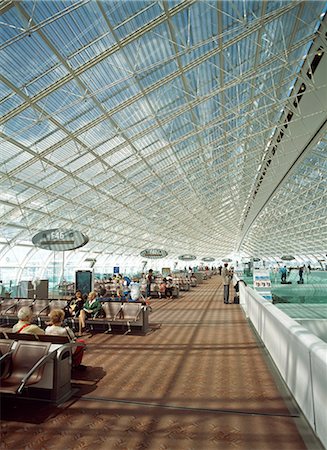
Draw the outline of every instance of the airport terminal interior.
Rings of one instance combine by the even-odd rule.
[[[0,0],[0,364],[1,448],[16,450],[80,449],[119,450],[322,450],[327,448],[327,129],[326,1],[299,0]],[[64,326],[72,332],[72,338],[44,335],[52,311],[65,310]],[[79,316],[70,303],[78,289],[85,299],[93,290],[102,309],[93,314],[83,305]],[[12,332],[21,307],[31,312],[30,322],[41,329],[41,336],[23,330]],[[79,349],[84,361],[74,365]]]

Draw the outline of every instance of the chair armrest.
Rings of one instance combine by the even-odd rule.
[[[49,307],[49,304],[47,305],[43,308],[37,313],[37,317],[44,311]]]
[[[9,306],[4,310],[3,315],[9,311],[11,311],[9,310],[17,306],[17,300],[15,303]]]
[[[0,378],[3,379],[7,378],[10,375],[11,371],[11,366],[13,350],[10,350],[10,351],[2,355],[0,359]]]

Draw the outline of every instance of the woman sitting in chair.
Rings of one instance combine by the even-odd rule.
[[[83,309],[80,311],[79,320],[79,335],[80,335],[84,332],[86,332],[90,331],[85,327],[85,320],[88,318],[95,317],[95,315],[101,311],[102,307],[101,303],[100,302],[97,298],[97,294],[93,291],[94,292],[90,292],[87,300],[84,305]]]
[[[39,335],[44,334],[44,331],[38,326],[34,324],[31,324],[32,319],[33,315],[31,308],[29,306],[25,306],[19,309],[17,316],[19,320],[13,327],[12,330],[15,333],[23,333]]]
[[[63,310],[59,309],[54,309],[49,313],[50,321],[49,325],[45,330],[45,334],[48,335],[67,336],[71,342],[78,342],[80,345],[76,347],[75,351],[72,355],[72,362],[73,367],[77,368],[84,368],[85,366],[81,365],[81,363],[86,345],[84,340],[80,339],[75,339],[75,336],[72,330],[68,327],[64,327],[62,326],[64,319],[65,314]]]

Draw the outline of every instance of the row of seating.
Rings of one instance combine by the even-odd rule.
[[[73,343],[55,344],[50,340],[39,341],[26,339],[26,335],[9,336],[2,332],[0,339],[0,396],[17,395],[23,397],[41,399],[56,403],[60,403],[70,398],[73,392],[71,384],[72,352]]]
[[[137,327],[144,333],[148,332],[149,324],[148,316],[149,314],[149,307],[139,302],[128,303],[108,302],[102,302],[102,313],[101,317],[88,318],[85,324],[93,330],[96,326],[105,326],[105,332],[111,332],[113,326],[120,326],[127,327],[126,333],[131,333],[131,327]],[[76,319],[67,319],[71,320],[73,330],[76,324]]]
[[[105,328],[106,332],[112,331],[112,325],[118,326],[127,326],[127,332],[131,332],[131,326],[140,328],[145,334],[148,330],[148,320],[149,308],[141,302],[126,303],[113,301],[102,301],[102,309],[96,317],[87,319],[86,323],[92,330],[100,326]],[[63,309],[67,304],[67,300],[63,299],[5,299],[0,302],[0,325],[10,326],[17,321],[17,312],[23,306],[28,306],[32,309],[33,315],[40,327],[44,326],[46,321],[48,321],[48,316],[51,310],[56,309]],[[68,318],[67,320],[70,327],[74,330],[78,328],[78,318]]]

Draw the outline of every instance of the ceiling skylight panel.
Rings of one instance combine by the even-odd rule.
[[[129,168],[128,173],[128,179],[131,180],[131,177],[135,176],[139,174],[142,174],[144,180],[144,169],[145,171],[147,167],[143,161]]]
[[[39,121],[36,115],[28,114],[28,110],[25,110],[20,116],[10,120],[6,122],[4,132],[8,134],[18,142],[19,142],[27,147],[29,147],[55,132],[56,132],[57,128],[50,122],[45,120]],[[27,113],[25,116],[24,113]]]
[[[144,179],[144,175],[143,170],[139,171],[138,171],[135,173],[134,174],[130,173],[128,178],[132,183],[136,183],[140,182]]]
[[[110,55],[105,59],[84,72],[78,77],[83,81],[90,91],[91,93],[98,94],[102,92],[106,92],[111,95],[116,93],[123,89],[125,85],[127,88],[131,83],[132,74],[129,66],[124,56],[120,53],[115,53],[117,54]]]
[[[183,32],[187,47],[197,44],[212,37],[216,37],[219,31],[218,28],[218,21],[217,10],[211,2],[196,2],[186,11],[187,17],[186,23],[184,14],[184,25]],[[177,29],[179,29],[179,21],[181,14],[177,14],[178,21],[176,21]]]
[[[145,69],[140,70],[137,76],[140,83],[143,88],[147,88],[156,83],[160,80],[165,78],[177,71],[178,71],[178,65],[176,59],[163,64],[159,64],[154,66],[147,70]]]
[[[13,40],[23,33],[25,32],[26,23],[17,12],[15,8],[12,8],[7,11],[1,15],[1,35],[2,39],[1,45],[6,46]]]
[[[244,27],[244,12],[243,8],[244,8],[247,2],[234,1],[232,2],[228,0],[224,0],[221,7],[217,7],[217,9],[221,15],[223,24],[223,30],[218,30],[221,32],[225,32],[230,30],[239,28],[240,26]]]
[[[115,166],[120,173],[124,173],[127,169],[129,169],[135,165],[140,163],[141,162],[140,158],[136,155],[133,155],[116,164],[116,166]]]
[[[86,126],[90,124],[104,114],[103,113],[98,107],[94,107],[86,110],[81,114],[76,117],[75,119],[70,121],[65,124],[65,129],[66,127],[69,132],[77,132],[82,129]],[[88,131],[87,129],[86,133],[92,128],[88,126]]]
[[[63,57],[66,58],[72,53],[78,51],[80,48],[85,46],[93,40],[98,37],[98,33],[106,29],[105,22],[97,8],[90,7],[86,4],[82,8],[78,8],[72,11],[68,14],[57,18],[54,22],[50,22],[44,26],[42,31],[46,36],[60,51]]]
[[[50,166],[47,166],[44,164],[42,172],[41,171],[41,176],[38,176],[38,187],[42,188],[46,188],[52,185],[50,184],[56,183],[63,179],[66,175],[58,170],[55,169]],[[42,195],[40,193],[40,201],[44,203],[44,205],[48,203],[42,199]]]
[[[43,178],[44,165],[40,161],[36,161],[36,162],[24,168],[24,167],[20,170],[18,174],[16,174],[17,178],[18,178],[25,181],[30,181],[32,178],[36,182],[38,178]]]
[[[120,162],[133,155],[134,155],[134,153],[133,149],[129,146],[117,152],[111,154],[104,158],[107,163],[111,166],[113,167],[119,163]]]
[[[309,34],[314,30],[318,28],[320,23],[320,16],[322,8],[323,2],[321,1],[314,2],[304,2],[303,12],[301,15],[301,21],[295,36],[294,40],[296,41],[301,39],[305,36]]]
[[[105,170],[104,165],[99,162],[95,162],[84,170],[82,169],[78,174],[79,178],[80,178],[93,184],[93,179],[96,179],[96,183],[97,185],[101,181],[100,177],[104,178],[103,179],[102,181],[108,177],[108,175],[103,171]]]
[[[23,103],[23,101],[21,97],[20,97],[16,94],[12,93],[12,94],[4,96],[2,100],[0,101],[0,105],[1,115],[3,116],[7,114],[10,111],[16,108]],[[1,83],[1,95],[5,95],[4,94],[5,85]]]
[[[66,164],[66,162],[65,161],[66,166],[65,168],[70,171],[73,172],[77,169],[81,168],[86,164],[90,163],[90,162],[95,160],[95,159],[92,154],[88,153],[79,156],[70,162]]]
[[[122,24],[125,20],[126,22],[141,10],[142,6],[144,7],[144,2],[135,1],[133,2],[122,2],[119,0],[113,0],[109,2],[104,2],[103,8],[106,14],[110,19],[111,24],[114,28],[118,28],[120,24]]]
[[[163,128],[166,132],[166,135],[170,142],[171,141],[178,140],[184,136],[187,135],[192,132],[195,128],[195,124],[192,122],[190,117],[187,117],[187,114],[184,114],[183,117],[177,119],[172,121],[171,123],[163,126]]]
[[[113,120],[123,129],[127,128],[132,125],[142,121],[143,119],[152,118],[153,114],[148,102],[142,99],[130,105],[112,116]]]
[[[110,138],[112,136],[112,132],[111,128],[107,126],[107,122],[108,121],[104,120],[97,125],[93,127],[88,129],[85,133],[78,134],[78,139],[82,142],[87,146],[94,147],[101,143],[105,140]]]
[[[115,27],[115,32],[121,40],[128,35],[130,35],[140,28],[144,26],[162,14],[162,9],[157,2],[139,2],[135,1],[133,2],[122,2],[122,6],[121,10],[117,11],[117,10],[110,14],[110,20],[116,23]]]
[[[159,119],[164,121],[168,120],[169,116],[177,114],[184,109],[184,105],[186,104],[186,100],[185,96],[183,92],[178,92],[172,87],[167,89],[166,97],[164,94],[164,89],[159,88],[159,89],[147,96],[151,105],[154,110],[155,114]]]
[[[49,148],[53,146],[56,146],[61,140],[66,138],[67,134],[60,130],[56,130],[56,131],[49,133],[43,138],[42,137],[39,139],[32,145],[30,147],[34,152],[40,153]]]
[[[87,44],[69,55],[67,58],[70,66],[75,70],[80,66],[95,58],[112,47],[116,44],[116,42],[110,31],[109,32],[108,27],[105,32],[99,34],[92,40]]]
[[[169,38],[168,28],[166,23],[157,26],[153,31],[151,31],[129,44],[125,48],[126,54],[128,55],[135,71],[144,70],[149,66],[159,63],[174,54],[174,50],[171,42]],[[131,56],[132,53],[135,57]]]
[[[112,89],[109,85],[107,91],[107,96],[102,98],[101,103],[103,108],[105,108],[109,113],[112,109],[116,108],[120,109],[120,105],[126,101],[127,103],[133,97],[139,93],[139,87],[131,80],[130,80],[122,83],[114,89]]]
[[[23,165],[28,161],[30,161],[33,157],[29,154],[25,152],[22,152],[6,160],[2,167],[1,168],[1,172],[5,172],[7,173],[13,170],[18,168],[19,166]]]
[[[57,58],[49,49],[38,35],[34,33],[30,39],[21,40],[12,44],[8,47],[2,50],[2,67],[7,78],[14,84],[19,87],[23,86],[35,80],[33,85],[29,84],[27,94],[33,95],[40,90],[58,79],[65,70],[61,69],[63,72],[57,71],[53,74],[50,69],[60,63]]]
[[[149,133],[140,138],[140,139],[133,141],[133,146],[139,151],[140,151],[143,156],[153,153],[153,149],[150,148],[154,142],[156,142],[161,138],[160,134],[155,131],[156,132]],[[164,140],[162,140],[162,147],[168,144],[168,142]]]
[[[8,161],[9,161],[16,156],[23,153],[22,149],[13,144],[2,139],[0,139],[0,149],[1,147],[0,156],[0,164],[2,164]],[[0,168],[1,171],[3,171],[3,168]]]
[[[210,42],[204,42],[203,44],[194,46],[189,49],[187,49],[183,52],[181,52],[180,56],[180,60],[183,66],[185,66],[189,64],[193,61],[202,57],[207,53],[216,48],[217,48],[217,42],[216,38],[213,39],[208,41]]]
[[[61,122],[64,123],[75,117],[94,106],[89,100],[89,97],[79,84],[74,80],[72,80],[63,86],[58,88],[37,102],[37,105],[44,110],[46,114],[50,115]]]
[[[78,148],[74,142],[70,141],[65,144],[53,150],[50,151],[52,152],[47,153],[46,159],[50,161],[52,163],[60,165],[62,163],[67,163],[82,153],[82,150]]]

